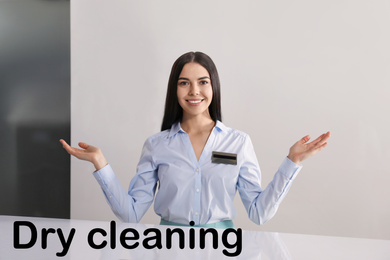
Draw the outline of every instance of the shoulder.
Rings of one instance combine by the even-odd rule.
[[[222,123],[223,122],[217,121],[216,126],[216,127],[218,130],[220,132],[226,136],[226,137],[235,138],[243,140],[249,139],[249,135],[248,134],[244,132],[227,126]]]
[[[160,132],[159,132],[151,136],[146,139],[145,143],[156,144],[163,142],[169,139],[170,130],[165,130]]]
[[[169,130],[165,130],[165,131],[160,132],[153,135],[147,138],[144,143],[142,151],[142,154],[148,154],[152,155],[161,150],[161,148],[165,146],[166,142],[164,141],[167,140],[169,135]]]

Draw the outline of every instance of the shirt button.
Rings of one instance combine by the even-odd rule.
[[[197,167],[196,172],[199,172],[199,168],[198,169]]]
[[[198,215],[198,212],[195,212],[195,215]]]
[[[196,192],[199,192],[201,190],[197,189],[196,188]]]

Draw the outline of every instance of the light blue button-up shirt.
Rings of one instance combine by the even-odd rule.
[[[263,190],[261,186],[261,174],[257,159],[249,136],[243,132],[227,127],[218,120],[213,129],[198,161],[187,133],[180,127],[180,123],[174,124],[170,130],[166,130],[154,135],[146,140],[138,166],[136,176],[132,179],[127,192],[123,189],[109,164],[93,174],[99,183],[111,208],[118,218],[125,222],[139,222],[152,203],[158,185],[158,189],[155,199],[154,210],[163,220],[188,225],[190,221],[195,221],[195,226],[227,220],[232,220],[237,216],[233,201],[235,195],[238,190],[249,217],[255,223],[262,224],[269,220],[276,212],[277,208],[289,189],[293,180],[301,168],[286,157],[269,185]],[[237,165],[218,163],[212,163],[212,151],[237,154]]]

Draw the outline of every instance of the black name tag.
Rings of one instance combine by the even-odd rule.
[[[213,151],[212,154],[212,162],[215,163],[221,163],[226,164],[237,165],[237,154],[220,152]]]

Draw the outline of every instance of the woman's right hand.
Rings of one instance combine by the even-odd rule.
[[[62,138],[60,141],[63,146],[63,147],[69,154],[74,156],[79,159],[88,161],[94,164],[96,170],[99,170],[108,164],[103,154],[99,148],[85,143],[81,142],[78,144],[81,149],[72,147],[67,144]]]

